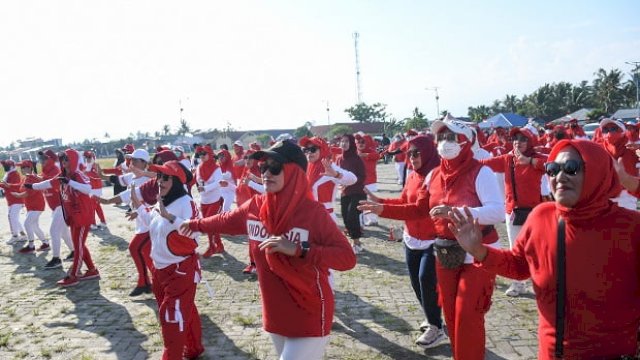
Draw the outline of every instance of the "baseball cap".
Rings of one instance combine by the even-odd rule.
[[[153,164],[149,166],[149,171],[155,172],[178,177],[178,178],[183,184],[187,182],[187,176],[184,169],[177,160],[173,160],[167,162],[162,165]]]
[[[625,126],[622,122],[609,118],[604,118],[600,123],[600,128],[604,128],[606,125],[610,124],[614,124],[620,128],[624,131],[626,131],[626,127]]]
[[[146,150],[142,149],[136,149],[130,154],[126,154],[125,157],[139,159],[144,161],[148,163],[150,159],[149,153]]]
[[[452,117],[450,117],[445,120],[437,120],[432,123],[431,128],[432,133],[437,134],[445,127],[454,133],[464,135],[467,139],[471,140],[473,136],[471,129],[459,120]]]
[[[27,167],[34,168],[35,166],[33,161],[29,160],[25,160],[18,162],[16,165],[19,167]]]
[[[271,158],[283,164],[290,163],[294,163],[301,167],[305,172],[307,167],[307,161],[306,157],[299,146],[290,141],[287,140],[283,141],[279,141],[266,150],[257,151],[251,155],[251,158],[259,160],[264,160],[267,158]]]

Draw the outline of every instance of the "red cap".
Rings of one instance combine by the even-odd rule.
[[[149,170],[153,172],[160,173],[164,174],[178,177],[183,184],[187,182],[187,176],[184,169],[178,161],[173,160],[167,162],[162,165],[156,165],[154,164],[149,166]]]
[[[90,150],[87,150],[83,152],[83,157],[88,158],[95,158],[95,156],[94,152]]]
[[[22,168],[23,167],[27,167],[34,168],[35,164],[30,160],[24,160],[22,161],[17,163],[17,167],[18,166]]]
[[[4,160],[0,161],[1,164],[9,166],[15,166],[15,162],[13,160],[7,159],[8,160]]]
[[[122,149],[122,151],[126,154],[132,154],[135,149],[134,145],[132,144],[126,144]]]

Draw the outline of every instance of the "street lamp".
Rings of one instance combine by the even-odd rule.
[[[429,90],[431,90],[435,92],[435,96],[437,112],[436,118],[437,120],[440,116],[439,105],[439,98],[438,89],[441,87],[436,86],[434,87],[428,87],[424,89]]]

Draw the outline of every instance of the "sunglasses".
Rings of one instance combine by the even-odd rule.
[[[529,139],[525,136],[521,135],[517,135],[513,137],[513,140],[519,142],[527,142],[528,140]]]
[[[171,177],[171,175],[161,173],[157,173],[157,180],[168,181]]]
[[[447,133],[441,133],[437,134],[436,139],[438,141],[443,141],[456,142],[457,140],[457,134],[449,132],[445,132]]]
[[[606,127],[602,128],[602,134],[613,133],[619,132],[620,128],[615,126],[613,127]]]
[[[278,162],[266,162],[266,161],[259,165],[259,167],[260,173],[263,174],[268,170],[272,175],[276,176],[280,174],[283,168],[282,164]]]
[[[208,154],[206,153],[208,152],[200,152],[196,154],[199,156],[197,157],[202,157]]]
[[[584,165],[582,161],[574,160],[567,160],[565,163],[549,162],[545,164],[545,171],[548,176],[553,177],[557,176],[561,170],[562,171],[569,176],[575,176],[580,170],[584,168]]]
[[[310,153],[315,153],[318,149],[318,147],[313,146],[311,147],[307,147],[303,148],[303,151],[305,154]]]
[[[412,158],[416,158],[420,157],[420,153],[418,149],[413,149],[415,150],[409,150],[406,155]]]

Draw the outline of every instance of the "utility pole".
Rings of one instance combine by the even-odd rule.
[[[435,86],[433,87],[427,87],[426,90],[433,91],[435,92],[435,96],[437,112],[436,118],[437,120],[440,116],[439,105],[439,98],[438,89],[441,87]]]
[[[325,100],[326,105],[327,119],[328,125],[330,125],[330,112],[329,101],[327,100]]]
[[[636,85],[636,107],[638,111],[637,116],[640,117],[640,61],[629,61],[625,63],[634,66],[634,70],[633,78]]]
[[[358,104],[362,103],[361,81],[360,76],[359,54],[358,43],[359,35],[358,31],[353,33],[355,51],[355,55],[356,75],[356,80],[357,100]]]

